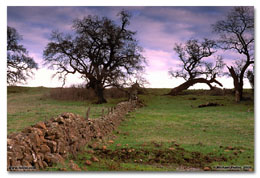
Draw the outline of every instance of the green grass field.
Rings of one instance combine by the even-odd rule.
[[[31,87],[8,87],[7,105],[8,123],[7,121],[8,134],[12,132],[20,131],[27,126],[37,123],[37,122],[47,120],[60,114],[66,112],[70,112],[79,114],[84,116],[89,106],[91,107],[90,118],[96,118],[102,115],[102,110],[108,107],[116,105],[121,99],[112,99],[107,102],[109,103],[98,105],[93,104],[92,105],[93,101],[67,101],[55,100],[48,97],[49,92],[53,89],[50,88],[38,87],[35,88]]]
[[[247,100],[235,104],[233,95],[219,96],[212,96],[203,94],[203,91],[187,91],[186,94],[177,96],[165,96],[169,89],[148,89],[148,94],[139,96],[144,102],[146,106],[128,114],[125,121],[121,123],[120,127],[105,139],[97,142],[98,148],[91,148],[87,145],[77,156],[72,158],[79,166],[82,170],[97,171],[124,171],[128,170],[139,171],[165,171],[200,170],[206,167],[214,170],[214,166],[248,166],[254,169],[254,102],[252,92],[247,90],[245,94]],[[8,90],[8,133],[21,130],[25,127],[41,120],[49,119],[63,112],[71,112],[84,115],[88,106],[92,107],[91,117],[98,117],[101,113],[102,108],[114,105],[121,100],[111,98],[107,104],[95,105],[88,101],[84,102],[74,101],[58,101],[50,99],[45,95],[52,89],[44,88],[30,88],[10,87]],[[216,102],[224,106],[198,108],[198,105],[208,102]],[[62,166],[69,170],[68,164],[69,158],[64,165],[59,165],[46,170],[60,170]],[[84,162],[94,156],[100,160],[98,162],[94,162],[89,166]],[[108,148],[102,149],[103,145]]]

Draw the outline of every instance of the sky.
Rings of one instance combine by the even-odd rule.
[[[173,48],[176,43],[184,43],[188,40],[193,38],[200,39],[207,38],[214,39],[217,37],[212,32],[211,25],[217,21],[224,18],[232,7],[218,6],[190,6],[145,7],[138,6],[126,7],[86,7],[82,6],[78,7],[46,7],[42,6],[26,7],[18,6],[20,7],[10,6],[7,10],[7,23],[9,27],[14,27],[23,38],[21,42],[29,52],[29,53],[39,65],[39,69],[34,71],[35,75],[27,81],[26,86],[62,87],[62,82],[51,76],[56,72],[43,65],[43,53],[44,49],[50,40],[50,35],[53,30],[58,30],[65,33],[72,33],[72,28],[73,20],[78,18],[81,19],[85,16],[92,15],[105,16],[118,22],[119,20],[117,14],[123,9],[128,10],[132,15],[129,30],[137,31],[136,38],[144,50],[143,54],[146,58],[148,65],[144,76],[150,84],[146,87],[157,88],[174,88],[185,81],[182,79],[171,78],[168,73],[169,68],[178,69],[179,62],[178,57]],[[226,64],[231,65],[234,60],[240,57],[237,53],[230,51],[219,51],[218,54],[221,54]],[[68,76],[66,86],[84,82],[78,74]],[[217,79],[224,84],[224,88],[233,88],[233,82],[231,78],[223,77]],[[209,87],[204,84],[196,84],[193,88],[201,88],[206,89]],[[250,88],[250,84],[246,78],[244,88]]]

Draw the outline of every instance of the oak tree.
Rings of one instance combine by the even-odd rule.
[[[107,101],[104,97],[104,89],[107,87],[118,87],[127,83],[131,77],[143,71],[144,70],[145,58],[141,55],[142,49],[138,44],[138,42],[134,35],[137,33],[126,28],[130,25],[130,15],[127,11],[122,11],[117,15],[121,18],[118,23],[106,17],[99,17],[90,15],[81,19],[75,20],[73,25],[74,33],[65,35],[65,34],[53,31],[51,40],[48,44],[44,51],[44,55],[45,63],[49,65],[51,68],[55,69],[65,83],[66,75],[71,74],[79,73],[83,79],[87,80],[87,88],[93,88],[98,98],[98,103],[104,103]]]
[[[226,16],[224,20],[217,21],[212,27],[215,33],[219,34],[219,39],[218,41],[219,47],[223,49],[223,50],[234,51],[240,54],[241,58],[236,59],[232,66],[227,66],[230,75],[233,79],[236,96],[236,101],[240,101],[243,97],[243,84],[244,84],[243,80],[246,72],[250,65],[254,65],[254,12],[252,7],[234,7]]]
[[[169,73],[172,77],[178,78],[182,78],[187,81],[171,90],[170,95],[176,95],[183,90],[187,89],[191,86],[197,83],[204,83],[208,85],[210,89],[214,89],[211,83],[215,83],[221,86],[223,85],[220,82],[216,80],[216,77],[221,74],[220,70],[222,69],[224,65],[222,57],[218,56],[216,57],[215,64],[207,59],[211,56],[216,52],[214,49],[215,43],[213,40],[205,39],[201,42],[196,39],[188,40],[185,44],[175,44],[174,50],[178,55],[179,59],[181,63],[179,67],[181,70],[170,70]]]

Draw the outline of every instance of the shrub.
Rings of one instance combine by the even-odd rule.
[[[97,97],[92,89],[88,89],[82,88],[70,87],[72,88],[55,88],[50,90],[49,95],[50,98],[58,100],[77,100],[81,101],[86,100],[93,100]]]
[[[86,89],[84,85],[73,85],[69,88],[55,88],[51,89],[47,97],[57,100],[68,100],[79,101],[90,100],[94,100],[97,98],[95,93],[93,89]],[[119,98],[123,98],[127,97],[127,93],[125,89],[111,88],[109,88],[105,90],[104,93],[105,98],[113,98],[117,99]]]
[[[111,88],[109,88],[105,90],[104,94],[105,98],[123,98],[127,97],[127,94],[126,89],[120,89],[113,87]]]

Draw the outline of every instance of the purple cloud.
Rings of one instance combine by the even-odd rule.
[[[73,20],[77,18],[82,18],[88,15],[93,15],[106,16],[116,21],[118,20],[117,13],[123,9],[128,10],[132,15],[131,23],[129,27],[132,31],[137,31],[137,38],[140,44],[144,49],[144,54],[149,64],[146,69],[147,77],[151,84],[150,87],[173,87],[177,85],[176,79],[169,79],[168,72],[168,68],[177,68],[179,63],[178,57],[173,50],[174,43],[184,43],[187,39],[196,38],[200,39],[205,37],[210,38],[215,38],[211,31],[211,24],[224,17],[225,13],[229,11],[231,7],[144,7],[58,7],[8,7],[8,25],[14,27],[23,37],[22,43],[28,50],[31,56],[35,58],[38,63],[42,65],[42,53],[49,40],[50,35],[53,30],[58,30],[65,33],[70,33]],[[235,52],[219,51],[218,54],[222,54],[226,63],[231,64],[233,60],[239,57]],[[37,85],[37,81],[33,81],[33,86]],[[35,76],[42,78],[43,76],[39,74]],[[158,80],[155,74],[160,76]],[[50,86],[54,86],[53,81]],[[41,80],[36,78],[33,80]],[[46,78],[46,81],[51,80]]]

